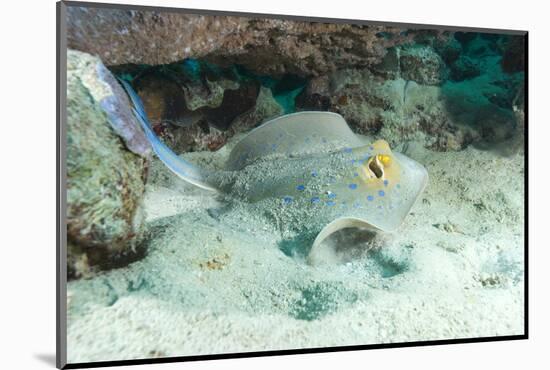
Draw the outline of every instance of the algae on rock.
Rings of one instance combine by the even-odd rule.
[[[114,79],[97,58],[85,53],[69,50],[67,58],[67,206],[68,261],[76,261],[73,265],[69,264],[69,275],[76,277],[87,273],[87,268],[96,265],[110,264],[115,256],[132,252],[140,238],[144,216],[141,210],[141,202],[144,191],[150,148],[138,145],[145,138],[135,122],[131,121],[128,101]],[[125,139],[118,135],[121,131],[127,135]],[[135,151],[129,150],[130,145]]]

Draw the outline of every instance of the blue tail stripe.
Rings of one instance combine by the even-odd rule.
[[[151,128],[151,124],[148,120],[141,100],[129,83],[123,80],[119,79],[129,96],[134,107],[133,111],[152,146],[154,151],[159,158],[170,170],[183,179],[203,188],[214,190],[214,187],[209,184],[205,181],[205,175],[207,172],[182,159],[160,140]]]

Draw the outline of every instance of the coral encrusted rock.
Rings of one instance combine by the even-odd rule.
[[[374,25],[330,24],[326,23],[249,17],[200,15],[158,11],[133,11],[113,9],[68,7],[68,43],[69,47],[99,56],[106,65],[143,64],[152,65],[169,64],[189,58],[201,58],[217,64],[228,65],[237,63],[256,73],[269,74],[273,76],[290,73],[302,76],[315,76],[342,68],[358,67],[377,64],[384,57],[387,48],[409,42],[410,36],[404,36],[399,28]]]
[[[143,218],[141,204],[151,149],[131,111],[129,100],[114,78],[97,57],[69,49],[67,56],[67,140],[66,144],[67,172],[67,205],[68,271],[70,277],[84,276],[95,266],[108,266],[117,258],[134,253],[141,234]]]
[[[407,47],[400,50],[398,56],[401,75],[403,79],[417,82],[418,84],[429,85],[437,85],[441,83],[443,79],[444,64],[442,59],[431,47],[422,45],[416,45],[411,47]]]

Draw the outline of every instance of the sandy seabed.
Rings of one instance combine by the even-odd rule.
[[[68,359],[70,363],[81,362],[351,345],[513,335],[524,334],[524,158],[522,150],[507,156],[496,150],[482,150],[471,147],[459,152],[433,152],[413,143],[407,146],[406,154],[424,165],[430,174],[429,184],[397,233],[383,236],[377,247],[344,262],[311,266],[302,258],[290,256],[281,249],[281,236],[269,221],[238,206],[225,204],[220,197],[186,184],[169,173],[155,160],[144,203],[150,235],[147,257],[126,267],[101,273],[91,278],[72,281],[68,283]],[[215,153],[189,153],[186,157],[214,167],[223,162],[231,145]],[[362,246],[361,233],[350,229],[339,242]]]

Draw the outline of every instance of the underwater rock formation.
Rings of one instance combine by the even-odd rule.
[[[153,126],[157,128],[156,133],[177,152],[202,151],[213,151],[217,150],[226,144],[227,140],[236,134],[246,132],[259,125],[263,122],[271,118],[284,114],[284,108],[276,101],[271,92],[271,90],[261,86],[254,101],[246,103],[247,109],[230,120],[229,119],[225,130],[218,129],[214,125],[210,126],[210,114],[205,114],[197,124],[181,127],[177,127],[173,125],[157,124]]]
[[[504,71],[506,52],[513,56],[521,37],[517,36],[426,32],[418,31],[412,38],[411,43],[389,47],[385,55],[377,64],[361,67],[342,68],[322,75],[304,78],[290,74],[279,76],[257,74],[239,65],[225,67],[200,59],[190,59],[169,65],[147,67],[155,73],[167,73],[179,84],[184,96],[181,100],[189,108],[195,109],[190,117],[181,120],[185,123],[194,122],[183,129],[164,124],[159,132],[178,152],[193,150],[217,150],[234,134],[251,128],[265,120],[281,114],[302,110],[334,111],[342,114],[357,132],[372,135],[389,140],[394,145],[410,140],[419,140],[434,150],[459,150],[471,143],[490,145],[508,140],[519,127],[512,106],[521,110],[523,71]],[[283,112],[276,111],[249,119],[258,85],[265,91],[269,91]],[[136,86],[139,93],[142,80],[147,79],[134,72]],[[162,99],[167,101],[183,94],[179,93]],[[129,67],[112,67],[120,72]],[[141,95],[147,106],[149,97]]]
[[[162,71],[153,71],[135,79],[133,83],[144,105],[145,110],[156,133],[179,151],[186,151],[207,148],[196,144],[212,131],[226,132],[234,120],[241,115],[252,110],[255,106],[259,91],[258,83],[251,82],[241,82],[225,79],[211,81],[205,78],[198,81],[186,81],[185,74]],[[210,150],[218,149],[219,145],[215,145]],[[187,133],[186,137],[182,137],[181,133]]]
[[[398,60],[399,76],[405,80],[415,81],[419,84],[426,85],[438,85],[442,82],[443,78],[442,74],[444,69],[444,64],[440,56],[431,47],[422,45],[415,45],[410,47],[398,48]]]
[[[232,136],[280,114],[303,110],[333,111],[342,114],[357,132],[377,135],[395,144],[409,140],[424,140],[425,146],[437,150],[459,150],[471,143],[496,143],[507,140],[519,126],[513,107],[522,110],[519,94],[523,81],[523,38],[519,36],[398,28],[374,25],[329,24],[264,18],[260,19],[234,16],[211,16],[177,13],[70,7],[68,11],[68,46],[98,55],[114,73],[132,83],[141,97],[156,133],[178,152],[201,150],[217,150]],[[268,89],[282,113],[276,107],[271,114],[255,114],[261,91]]]
[[[68,272],[70,277],[84,276],[90,272],[91,267],[114,263],[115,257],[134,254],[140,236],[143,219],[141,201],[144,191],[149,157],[151,149],[131,111],[128,99],[120,86],[98,58],[85,53],[69,50],[67,54],[67,222],[68,248]]]
[[[355,132],[386,138],[393,146],[408,140],[424,142],[426,147],[442,150],[458,150],[471,140],[475,132],[466,128],[461,133],[457,127],[453,127],[447,114],[440,88],[436,86],[422,85],[400,78],[393,80],[382,79],[365,69],[359,70],[352,69],[339,71],[323,79],[324,82],[313,80],[304,91],[304,95],[314,97],[318,101],[325,101],[328,105],[327,109],[342,114],[350,124]],[[302,97],[301,104],[301,109],[312,109],[306,104],[312,100]]]
[[[267,120],[284,114],[285,110],[275,99],[270,89],[262,86],[258,95],[253,109],[240,116],[232,122],[230,133],[232,135],[248,131],[248,130],[257,126]]]
[[[141,99],[155,133],[177,152],[204,150],[217,150],[226,143],[227,139],[237,133],[249,130],[265,120],[284,113],[284,109],[276,102],[270,90],[260,86],[259,81],[253,79],[233,80],[218,76],[203,77],[199,76],[196,81],[189,78],[192,77],[182,72],[153,69],[149,72],[135,76],[122,73],[128,80],[132,80],[137,92]]]
[[[152,123],[159,124],[163,123],[179,126],[188,126],[198,121],[202,117],[199,113],[189,109],[186,103],[186,94],[179,84],[175,81],[165,76],[151,73],[139,78],[135,83],[136,89],[139,93],[149,117]]]
[[[207,62],[193,59],[188,59],[182,62],[159,66],[122,66],[112,67],[113,73],[132,84],[142,101],[155,133],[177,152],[204,150],[217,150],[226,143],[227,139],[237,133],[250,130],[266,120],[295,110],[295,96],[303,89],[306,80],[293,75],[286,75],[279,79],[263,75],[257,75],[241,67],[224,68]]]
[[[259,91],[259,85],[254,83],[246,83],[248,84],[243,84],[237,89],[228,89],[224,92],[222,101],[219,106],[212,109],[206,109],[204,115],[209,124],[220,130],[224,131],[228,129],[233,121],[240,115],[249,111],[255,106]]]
[[[316,76],[343,68],[359,67],[377,64],[385,56],[387,48],[407,42],[412,34],[404,35],[401,29],[383,26],[360,26],[345,24],[332,24],[261,18],[250,18],[231,16],[208,16],[157,11],[130,11],[124,10],[68,7],[68,47],[98,55],[106,65],[139,64],[157,65],[174,63],[189,58],[200,58],[225,66],[237,63],[256,73],[278,76],[289,73],[305,76]]]
[[[517,43],[513,37],[501,36],[496,38],[474,34],[466,37],[458,32],[458,38],[423,40],[424,44],[411,45],[390,49],[381,63],[370,68],[358,69],[345,69],[311,79],[296,101],[298,110],[333,110],[343,115],[355,131],[387,139],[392,144],[413,140],[424,142],[426,147],[436,150],[459,150],[471,143],[487,144],[504,142],[523,129],[515,112],[523,110],[523,71],[508,73],[501,68],[505,59],[503,52]]]

